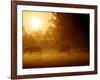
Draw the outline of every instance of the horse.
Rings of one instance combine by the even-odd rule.
[[[63,45],[65,46],[61,46],[59,50],[60,53],[66,53],[70,54],[70,46],[68,45]]]
[[[42,49],[39,47],[28,47],[30,48],[26,48],[22,51],[27,52],[31,53],[29,54],[36,53],[42,54],[40,53],[42,53]]]

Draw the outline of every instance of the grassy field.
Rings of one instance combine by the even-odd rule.
[[[25,52],[23,54],[23,68],[37,68],[50,67],[54,67],[69,66],[78,66],[85,65],[89,65],[89,53],[84,53],[80,52],[82,53],[77,52],[77,53],[72,52],[68,54],[67,52],[65,53],[60,53],[55,50],[48,50],[50,51],[45,51],[41,53],[35,53],[37,52],[33,53]]]

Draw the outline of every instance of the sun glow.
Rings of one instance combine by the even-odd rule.
[[[30,25],[32,29],[37,30],[41,28],[42,26],[42,19],[38,17],[32,17],[32,19],[30,21]]]
[[[49,28],[47,28],[54,25],[54,23],[52,19],[54,18],[54,13],[48,12],[37,12],[27,11],[23,11],[23,28],[25,33],[35,35],[33,34],[38,32],[42,35],[44,35]]]

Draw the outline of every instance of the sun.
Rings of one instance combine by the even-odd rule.
[[[53,17],[55,17],[54,13],[48,12],[41,12],[27,11],[23,11],[23,15],[22,20],[23,24],[22,22],[23,30],[25,33],[34,35],[36,33],[40,33],[42,35],[46,35],[44,34],[48,31],[49,27],[54,26],[54,24],[53,26],[54,22],[53,19],[52,21]]]
[[[35,30],[37,30],[41,28],[42,24],[42,19],[38,17],[32,17],[30,20],[30,27]]]

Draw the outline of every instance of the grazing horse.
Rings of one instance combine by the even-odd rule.
[[[25,47],[24,52],[28,52],[32,54],[33,53],[37,53],[41,54],[42,51],[40,47],[28,47],[30,48],[26,48]]]
[[[59,50],[60,53],[68,53],[69,55],[70,51],[70,46],[68,45],[63,45],[65,46],[61,46]]]

